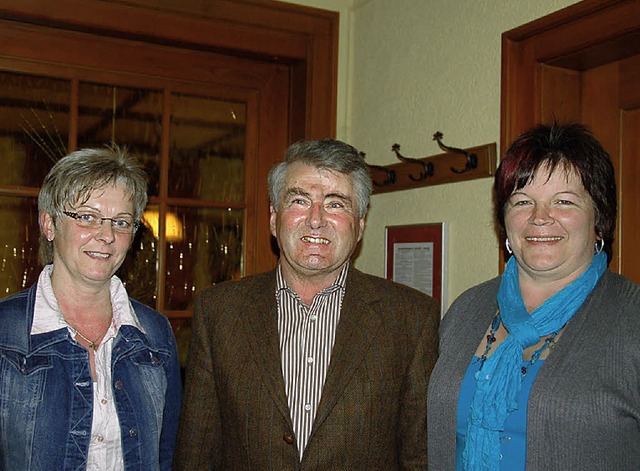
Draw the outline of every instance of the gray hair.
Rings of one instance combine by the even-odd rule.
[[[127,150],[113,145],[106,148],[84,149],[73,152],[59,160],[52,168],[45,178],[38,197],[38,211],[40,215],[44,210],[55,220],[62,215],[63,211],[87,201],[91,196],[93,192],[111,185],[120,184],[124,185],[134,206],[134,221],[140,221],[147,203],[147,185],[146,174],[138,162],[133,158],[129,156]],[[40,243],[40,260],[43,265],[53,262],[53,242],[46,239],[41,228]]]
[[[354,147],[341,141],[333,139],[300,141],[293,144],[286,150],[283,162],[275,165],[269,173],[268,180],[270,203],[277,212],[284,188],[288,166],[296,161],[316,168],[334,171],[351,177],[357,201],[357,206],[359,218],[365,217],[367,210],[372,189],[372,181],[363,157]]]

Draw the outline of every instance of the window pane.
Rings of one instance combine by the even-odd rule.
[[[148,205],[142,222],[135,235],[131,249],[117,274],[126,286],[129,296],[151,307],[155,307],[157,298],[157,246],[158,242],[157,231],[157,219],[158,207],[153,205]],[[155,222],[146,215],[156,213]]]
[[[167,217],[166,268],[166,288],[165,307],[169,310],[179,310],[190,309],[194,293],[215,283],[240,277],[242,269],[242,236],[243,228],[242,211],[225,209],[172,207]]]
[[[48,172],[56,161],[67,153],[69,114],[70,86],[69,81],[0,71],[0,157],[3,163],[3,169],[0,173],[0,185],[14,185],[39,187]]]
[[[187,197],[213,201],[244,202],[245,108],[244,104],[186,95],[174,94],[171,99],[170,152],[169,195],[175,197]]]
[[[37,198],[29,198],[0,196],[0,218],[3,222],[0,226],[0,286],[2,290],[1,297],[23,290],[37,281],[41,268],[38,259],[39,232],[37,202]]]
[[[79,92],[78,148],[101,147],[112,142],[128,148],[130,153],[142,162],[149,179],[149,195],[159,195],[159,167],[162,136],[162,92],[153,90],[122,87],[81,82]]]

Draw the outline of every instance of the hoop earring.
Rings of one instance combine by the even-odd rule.
[[[505,241],[505,245],[506,249],[509,254],[512,254],[513,252],[510,246],[510,241],[509,243],[508,237]]]
[[[595,252],[596,254],[600,254],[602,251],[604,247],[604,240],[602,239],[600,239],[596,241],[595,246]]]

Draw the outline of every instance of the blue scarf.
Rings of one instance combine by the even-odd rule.
[[[522,380],[521,365],[524,349],[539,342],[540,338],[560,330],[567,323],[589,295],[606,269],[607,264],[606,253],[597,253],[587,270],[569,285],[549,298],[530,314],[526,309],[520,292],[517,265],[514,257],[510,258],[503,273],[497,297],[501,319],[509,333],[507,337],[485,361],[478,375],[468,423],[466,445],[463,454],[463,466],[465,470],[478,471],[482,470],[493,471],[499,468],[500,454],[499,433],[503,428],[508,413],[518,408],[517,399]]]

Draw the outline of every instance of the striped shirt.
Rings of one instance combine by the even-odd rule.
[[[347,262],[333,284],[316,295],[313,299],[311,306],[306,306],[298,295],[286,284],[279,264],[277,271],[276,297],[278,309],[278,326],[284,381],[294,432],[296,437],[301,459],[312,428],[331,357],[345,289],[345,283],[349,265]]]

